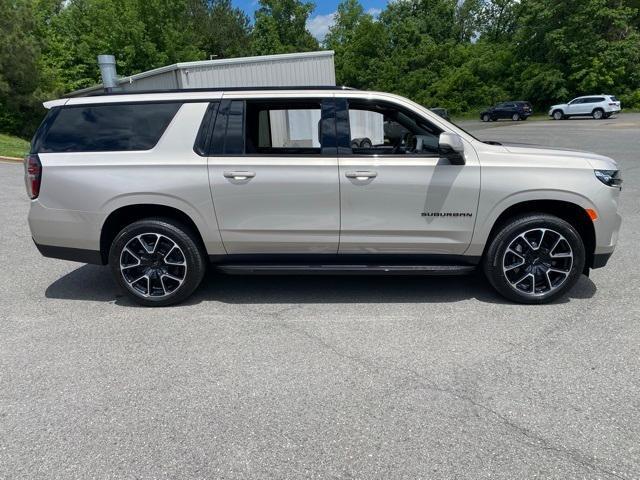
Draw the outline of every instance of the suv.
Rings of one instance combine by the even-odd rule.
[[[510,119],[514,121],[525,120],[533,113],[531,104],[529,102],[521,101],[511,101],[509,102],[503,102],[491,107],[480,113],[481,120],[485,122],[494,121],[501,119]]]
[[[621,111],[621,103],[615,96],[601,94],[603,95],[596,95],[579,97],[572,100],[566,104],[560,104],[552,106],[549,110],[549,116],[556,120],[566,119],[573,116],[591,116],[596,120],[609,118],[613,114]]]
[[[121,94],[55,100],[44,104],[50,110],[34,138],[25,165],[26,186],[31,199],[29,222],[34,241],[43,256],[109,265],[116,281],[137,303],[153,306],[169,305],[185,299],[199,286],[209,262],[224,272],[246,274],[310,273],[451,275],[469,273],[480,267],[496,290],[514,302],[543,303],[562,295],[589,269],[603,267],[614,250],[621,221],[617,208],[621,181],[616,162],[606,157],[589,153],[481,141],[418,104],[392,94],[336,88],[261,88]]]

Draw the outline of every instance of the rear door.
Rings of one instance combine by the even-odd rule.
[[[336,98],[339,165],[340,173],[341,217],[340,254],[440,254],[459,255],[465,251],[471,240],[478,201],[480,182],[480,168],[475,150],[467,143],[465,153],[466,165],[452,165],[449,160],[440,156],[438,146],[441,129],[424,115],[393,101],[352,98]]]
[[[333,101],[320,98],[294,98],[254,99],[230,98],[222,100],[211,132],[208,165],[212,196],[224,246],[228,254],[337,254],[340,223],[338,169],[336,152]]]

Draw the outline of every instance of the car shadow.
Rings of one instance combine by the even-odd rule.
[[[190,305],[215,301],[230,304],[310,304],[325,303],[329,304],[356,303],[450,303],[473,299],[484,303],[503,304],[510,303],[495,292],[480,273],[466,276],[442,277],[420,276],[276,276],[226,275],[211,269],[198,289],[183,305]],[[108,267],[84,265],[56,280],[45,290],[45,297],[55,299],[113,302],[123,306],[139,307],[121,292],[113,280]],[[597,287],[587,276],[582,276],[574,288],[554,303],[565,303],[573,299],[584,299],[594,297]]]

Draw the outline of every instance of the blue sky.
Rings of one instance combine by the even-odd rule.
[[[333,16],[339,2],[338,0],[331,0],[327,1],[318,1],[314,2],[316,6],[315,10],[311,15],[307,24],[309,30],[317,39],[322,40],[333,20]],[[365,9],[376,16],[387,4],[387,0],[359,0]],[[250,17],[253,21],[253,15],[258,6],[258,0],[233,0],[234,5],[244,10]]]

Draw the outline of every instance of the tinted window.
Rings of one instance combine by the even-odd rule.
[[[240,100],[223,100],[220,105],[214,128],[210,145],[210,155],[220,155],[224,154],[233,155],[238,155],[244,153],[244,101]]]
[[[618,101],[617,97],[613,96],[610,97],[611,101],[616,102]]]
[[[438,154],[438,150],[440,130],[425,119],[411,112],[389,104],[351,101],[349,105],[349,117],[351,148],[353,154],[367,155],[430,154]]]
[[[300,101],[291,100],[284,103],[275,102],[247,101],[246,154],[321,154],[320,122],[321,118],[321,100],[313,101],[304,100]]]
[[[120,103],[111,105],[86,105],[61,108],[40,145],[39,152],[82,152],[148,150],[154,147],[180,107],[182,103],[151,103],[125,104]]]
[[[204,116],[194,144],[194,151],[200,155],[205,156],[207,155],[208,147],[214,127],[219,104],[219,102],[212,102],[209,106]]]

